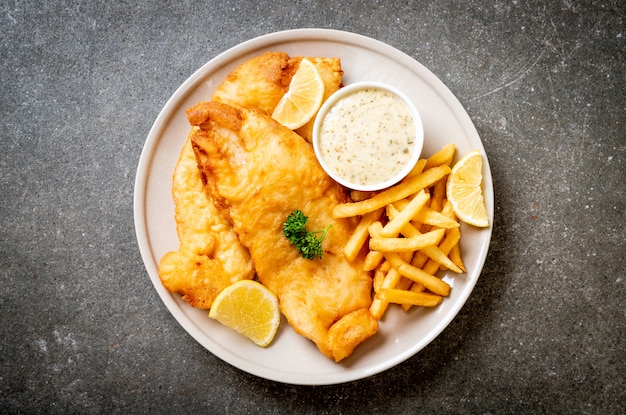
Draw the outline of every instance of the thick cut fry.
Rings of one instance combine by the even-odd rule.
[[[382,266],[380,266],[375,270],[373,280],[373,286],[374,292],[376,292],[380,291],[383,282],[388,270],[384,270]]]
[[[409,291],[416,293],[424,292],[426,288],[422,285],[418,283],[414,283],[409,289]],[[404,304],[401,306],[404,312],[408,312],[413,305],[411,304]]]
[[[399,256],[403,259],[402,260],[408,263],[410,263],[412,259],[413,255],[415,251],[409,251],[405,252],[398,252]]]
[[[414,292],[406,290],[394,289],[381,289],[379,293],[376,294],[376,298],[389,303],[404,304],[417,306],[432,307],[439,305],[442,301],[442,297],[438,295],[422,292]]]
[[[455,144],[451,143],[446,145],[440,150],[427,159],[424,169],[428,169],[442,165],[450,165],[455,152]]]
[[[403,210],[384,226],[380,234],[385,237],[394,237],[398,235],[403,226],[410,222],[417,213],[425,206],[431,196],[422,189],[408,204]]]
[[[371,315],[377,320],[381,320],[381,319],[385,312],[387,308],[389,303],[381,300],[375,297],[374,297],[372,301],[372,303],[369,310]]]
[[[445,197],[446,191],[447,177],[444,177],[435,183],[435,184],[432,188],[430,203],[430,207],[432,210],[440,212],[443,206],[443,201]]]
[[[364,263],[363,267],[365,271],[371,271],[375,269],[383,261],[384,257],[382,252],[370,250],[364,259]]]
[[[455,263],[438,247],[427,247],[422,250],[430,259],[438,263],[442,269],[448,269],[456,273],[462,273],[465,271]]]
[[[401,278],[401,276],[397,269],[391,268],[385,276],[379,289],[381,291],[385,289],[393,288],[397,285]],[[372,302],[370,308],[370,312],[377,320],[381,319],[388,306],[389,302],[384,300],[379,299],[375,297]]]
[[[455,245],[459,243],[461,236],[460,231],[457,227],[452,229],[446,230],[446,235],[442,242],[440,243],[439,247],[444,253],[448,254]]]
[[[452,262],[462,271],[460,272],[466,272],[466,269],[463,262],[460,251],[460,246],[461,245],[457,244],[450,250],[449,257]]]
[[[420,159],[413,168],[407,175],[405,178],[405,181],[407,177],[408,178],[413,177],[423,172],[425,166],[428,160],[424,159]]]
[[[459,243],[460,241],[460,231],[458,234],[459,242],[450,249],[449,256],[450,260],[464,272],[467,272],[463,261],[461,255]],[[445,202],[444,207],[442,210],[442,214],[443,214],[456,221],[456,216],[453,211],[451,203]],[[449,231],[446,232],[449,233]]]
[[[368,199],[374,196],[376,192],[370,191],[351,190],[353,191],[350,191],[350,199],[354,202],[356,202]]]
[[[422,269],[423,267],[429,259],[429,257],[425,254],[423,250],[418,252],[417,252],[412,261],[411,260],[411,265],[415,266],[416,267]]]
[[[452,206],[452,205],[447,199],[443,201],[443,206],[441,212],[444,215],[456,221],[457,221],[456,215],[454,213]]]
[[[448,296],[451,288],[446,282],[433,275],[435,273],[428,273],[407,263],[400,258],[399,254],[395,253],[388,253],[384,256],[391,264],[393,268],[397,269],[399,273],[403,276],[421,284],[433,293],[443,296]]]
[[[368,226],[368,231],[371,237],[382,237],[381,235],[381,231],[383,228],[382,224],[380,221],[376,221],[372,223],[371,223],[369,227]]]
[[[375,237],[370,239],[369,247],[372,250],[383,252],[411,252],[423,249],[427,247],[438,245],[445,234],[445,229],[437,229],[427,233],[418,235],[407,238],[395,238]]]
[[[368,228],[371,223],[379,219],[383,211],[382,208],[375,211],[365,214],[361,219],[344,248],[344,255],[349,262],[352,262],[357,256],[367,239],[368,235]]]
[[[439,212],[428,207],[424,207],[414,216],[414,220],[420,223],[447,229],[452,228],[457,228],[460,226],[457,221]],[[384,229],[383,232],[384,235]]]
[[[396,286],[397,289],[408,290],[414,283],[413,281],[404,277],[402,277]]]
[[[404,210],[411,201],[409,198],[405,198],[394,202],[388,205],[387,206],[387,210],[392,206],[396,208],[398,213]]]
[[[397,185],[381,192],[369,199],[358,202],[350,203],[343,203],[335,206],[332,213],[334,218],[342,218],[360,215],[382,208],[389,204],[412,195],[433,184],[440,179],[450,173],[451,169],[447,166],[438,166],[401,182]]]
[[[422,234],[413,224],[409,223],[405,224],[400,231],[400,234],[406,237],[411,237]],[[396,203],[388,205],[387,210],[387,214],[390,219],[391,220],[395,219],[401,212],[396,207]]]

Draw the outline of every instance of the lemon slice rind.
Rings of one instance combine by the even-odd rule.
[[[234,330],[248,338],[261,347],[266,347],[272,342],[276,334],[280,321],[280,313],[276,296],[268,289],[260,283],[253,280],[241,280],[229,286],[218,294],[209,312],[209,317]]]

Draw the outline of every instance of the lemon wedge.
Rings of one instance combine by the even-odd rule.
[[[280,313],[276,296],[262,284],[252,280],[241,280],[229,286],[218,295],[213,303],[209,313],[209,317],[236,331],[248,338],[261,347],[267,347],[275,337],[280,321]]]
[[[303,58],[297,70],[293,76],[287,92],[281,99],[272,114],[272,118],[281,124],[293,130],[297,129],[310,121],[319,109],[322,103],[324,94],[324,83],[318,70],[310,60]]]
[[[447,182],[447,196],[452,205],[453,210],[457,217],[466,223],[478,227],[489,227],[489,222],[481,187],[482,179],[482,157],[479,150],[475,150],[466,155],[455,164],[452,169]]]

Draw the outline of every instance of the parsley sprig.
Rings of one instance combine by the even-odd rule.
[[[312,260],[315,259],[321,259],[323,255],[322,243],[332,225],[328,225],[325,229],[310,232],[306,229],[306,225],[308,218],[301,210],[295,210],[287,218],[283,225],[283,233],[287,238],[296,248],[303,258]]]

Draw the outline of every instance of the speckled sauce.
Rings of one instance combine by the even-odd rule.
[[[396,176],[410,160],[416,137],[416,131],[414,119],[408,107],[397,95],[383,89],[373,87],[356,91],[340,99],[326,115],[321,125],[319,144],[320,153],[329,168],[342,178],[358,185],[369,185],[384,182]]]

